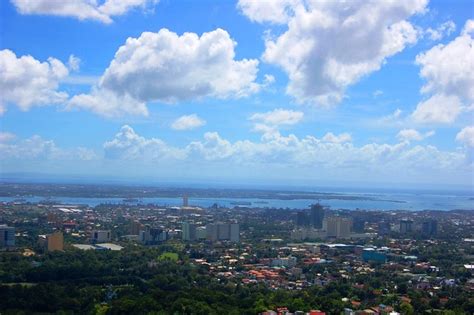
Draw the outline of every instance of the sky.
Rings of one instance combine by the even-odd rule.
[[[435,1],[421,0],[375,1],[246,0],[232,1],[108,0],[12,0],[0,2],[0,174],[2,178],[39,176],[68,179],[80,178],[164,182],[247,183],[298,185],[393,186],[429,186],[474,188],[474,6],[472,1]]]

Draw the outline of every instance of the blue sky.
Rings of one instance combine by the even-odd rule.
[[[297,0],[261,1],[154,1],[150,0],[104,1],[72,0],[68,2],[11,0],[0,3],[0,94],[0,170],[1,174],[41,174],[67,177],[141,179],[160,181],[245,182],[326,185],[458,185],[473,188],[474,119],[473,60],[474,8],[471,1],[447,1],[351,2],[347,3]]]

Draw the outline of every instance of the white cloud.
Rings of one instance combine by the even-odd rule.
[[[266,38],[263,60],[279,66],[288,74],[290,81],[287,87],[287,93],[295,97],[298,102],[325,105],[335,104],[341,101],[347,87],[359,81],[362,77],[380,69],[387,58],[400,52],[408,45],[415,43],[420,35],[414,26],[406,20],[413,15],[424,12],[428,0],[382,1],[350,1],[346,2],[332,1],[246,1],[240,0],[238,6],[251,20],[259,22],[286,23],[289,30],[273,39],[271,35]]]
[[[423,53],[419,54],[416,58],[416,63],[421,66],[420,76],[427,81],[420,92],[430,95],[429,99],[423,102],[419,103],[415,111],[412,115],[416,122],[436,123],[453,123],[463,111],[467,111],[474,101],[474,62],[472,57],[474,54],[474,42],[472,37],[474,28],[474,20],[468,20],[459,36],[449,43],[445,45],[440,44]]]
[[[183,150],[177,149],[169,146],[162,140],[155,138],[147,139],[138,135],[129,125],[125,125],[121,128],[120,132],[115,135],[114,139],[105,143],[104,146],[105,158],[113,160],[152,160],[175,159],[182,159],[184,156]]]
[[[139,116],[148,116],[148,110],[145,103],[138,100],[128,95],[123,95],[121,96],[113,92],[106,89],[101,89],[93,88],[90,94],[81,94],[73,96],[69,101],[66,108],[70,110],[79,109],[85,109],[106,117],[118,117],[127,114]]]
[[[339,135],[338,136],[332,133],[333,132],[328,132],[323,136],[322,140],[327,142],[336,143],[340,143],[351,142],[352,140],[352,136],[348,133],[342,133]]]
[[[122,15],[135,8],[140,8],[144,9],[149,6],[156,4],[159,0],[107,0],[99,2],[95,0],[68,0],[64,1],[52,0],[11,0],[19,13],[27,15],[35,14],[44,15],[53,15],[67,17],[73,17],[81,20],[94,20],[108,24],[113,22],[112,17]]]
[[[281,109],[273,109],[275,110],[263,113],[256,113],[250,116],[248,119],[255,122],[253,129],[254,132],[262,133],[262,139],[269,139],[280,136],[279,132],[279,128],[284,125],[288,126],[298,124],[303,118],[305,113],[297,111]]]
[[[456,141],[460,142],[464,144],[469,147],[474,148],[474,126],[468,126],[464,128],[456,135]]]
[[[432,136],[435,134],[435,131],[429,131],[423,134],[418,131],[414,129],[403,129],[401,130],[400,130],[397,136],[397,138],[401,141],[420,141]]]
[[[0,159],[3,160],[90,160],[97,159],[96,153],[92,150],[80,147],[69,149],[63,149],[58,147],[53,140],[47,140],[37,135],[35,135],[27,139],[20,139],[14,142],[10,141],[0,141]]]
[[[446,21],[440,25],[435,29],[431,28],[431,27],[426,30],[425,32],[431,40],[436,41],[436,40],[440,40],[446,36],[448,36],[454,32],[456,28],[455,22],[451,21]]]
[[[372,174],[392,176],[397,176],[402,173],[410,176],[432,174],[453,174],[457,172],[465,175],[471,166],[466,163],[466,152],[460,151],[451,152],[441,151],[433,146],[411,145],[409,141],[403,141],[393,144],[385,144],[371,143],[359,146],[347,141],[349,136],[333,136],[340,141],[328,141],[311,136],[300,138],[293,135],[283,136],[278,133],[272,138],[264,138],[259,142],[244,140],[232,142],[224,138],[216,132],[206,132],[203,139],[194,141],[181,148],[170,146],[163,141],[155,138],[148,139],[138,135],[128,126],[124,126],[112,141],[106,142],[104,146],[106,157],[110,159],[123,160],[150,161],[160,161],[164,160],[187,164],[200,165],[206,167],[225,167],[220,172],[239,167],[256,170],[262,167],[267,170],[280,166],[287,169],[289,164],[300,170],[334,173],[342,172],[345,176],[349,174]]]
[[[125,44],[119,48],[109,66],[104,73],[97,87],[88,96],[80,95],[81,101],[72,101],[71,106],[84,107],[111,117],[117,113],[128,114],[145,114],[144,104],[150,102],[174,103],[179,101],[200,99],[206,97],[214,97],[223,99],[231,97],[235,98],[244,97],[256,92],[260,89],[260,85],[255,82],[258,70],[258,61],[254,59],[235,60],[235,53],[234,49],[236,44],[225,30],[219,29],[198,36],[194,33],[185,33],[181,36],[166,29],[161,29],[158,33],[144,32],[137,38],[128,38]],[[140,110],[134,110],[131,106],[124,107],[119,102],[105,103],[107,98],[101,96],[115,94],[117,99],[126,98],[129,104],[135,103],[140,106]]]
[[[256,113],[252,115],[249,119],[255,121],[259,121],[265,124],[270,125],[276,126],[283,125],[292,125],[296,124],[302,120],[305,113],[297,111],[280,109],[276,109],[265,113]]]
[[[73,71],[77,71],[79,70],[81,61],[80,58],[77,57],[73,55],[70,55],[68,61],[68,65],[69,69]]]
[[[9,142],[15,139],[16,137],[16,135],[12,133],[6,132],[0,132],[0,143]]]
[[[249,0],[239,0],[237,6],[242,12],[245,15],[252,21],[261,23],[264,22],[268,22],[278,24],[282,24],[288,22],[291,17],[294,13],[295,7],[299,4],[300,0],[265,0],[261,1]]]
[[[32,106],[36,106],[58,104],[65,102],[69,95],[65,92],[57,91],[60,81],[67,77],[69,72],[67,67],[60,60],[50,57],[46,62],[41,62],[29,55],[18,57],[10,50],[6,49],[0,51],[0,89],[1,93],[0,100],[0,106],[4,112],[7,104],[14,104],[24,111],[29,110]]]
[[[205,125],[206,121],[202,119],[195,114],[190,114],[192,115],[185,115],[180,117],[174,121],[171,125],[172,129],[179,130],[191,130]]]
[[[424,123],[445,123],[443,124],[453,123],[461,112],[462,110],[462,105],[458,97],[454,95],[435,94],[435,95],[424,101],[420,102],[415,110],[412,114],[412,117],[415,122]]]

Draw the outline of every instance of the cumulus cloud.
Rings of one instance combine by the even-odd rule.
[[[423,53],[419,54],[416,58],[416,63],[421,67],[420,72],[420,76],[427,81],[420,91],[423,93],[429,95],[428,99],[418,104],[417,108],[412,115],[415,121],[429,123],[451,123],[455,121],[462,112],[468,110],[474,101],[474,62],[472,57],[474,54],[474,43],[473,39],[474,27],[474,20],[468,20],[459,36],[449,43],[445,45],[440,44]]]
[[[80,58],[77,57],[73,55],[70,55],[68,61],[68,65],[69,69],[73,71],[77,71],[79,70],[81,61]]]
[[[145,103],[152,102],[172,103],[187,100],[200,99],[206,97],[214,97],[223,99],[244,97],[256,92],[260,89],[260,85],[255,82],[258,70],[258,61],[254,59],[235,60],[235,49],[236,43],[225,30],[219,29],[205,33],[200,36],[194,33],[185,33],[181,36],[166,29],[161,29],[158,33],[144,32],[137,38],[128,38],[125,44],[118,49],[113,60],[102,76],[98,85],[88,96],[79,95],[80,101],[75,100],[71,103],[71,107],[87,108],[104,115],[127,114],[146,114],[143,107]],[[104,94],[115,94],[117,99],[126,98],[129,104],[140,104],[140,110],[135,110],[130,106],[123,107],[120,103],[103,104],[107,97],[103,97]]]
[[[436,133],[432,130],[425,133],[421,133],[418,131],[414,129],[401,129],[397,135],[397,138],[401,141],[420,141],[432,136]]]
[[[3,160],[88,160],[97,159],[97,154],[92,150],[81,147],[70,149],[59,148],[53,140],[47,140],[37,135],[35,135],[27,139],[18,139],[18,141],[11,141],[14,139],[9,139],[10,141],[0,141],[0,159]]]
[[[171,147],[161,140],[156,138],[147,139],[139,135],[128,125],[124,125],[112,140],[106,142],[104,145],[105,158],[113,160],[151,160],[174,159],[182,159],[184,156],[183,150]]]
[[[112,17],[122,15],[135,8],[140,8],[144,9],[157,3],[159,0],[107,0],[98,2],[94,0],[69,0],[65,1],[49,0],[11,0],[19,13],[26,15],[31,15],[35,14],[42,15],[51,15],[76,18],[80,20],[93,20],[108,24],[113,22]]]
[[[456,135],[456,141],[460,142],[469,147],[474,148],[474,126],[468,126],[464,128]]]
[[[426,29],[425,33],[432,41],[440,40],[446,36],[448,36],[454,32],[456,28],[455,22],[451,21],[446,21],[434,29],[430,27],[430,28]]]
[[[427,100],[420,102],[415,110],[412,114],[412,118],[413,118],[415,122],[424,123],[445,123],[443,124],[453,123],[461,112],[462,110],[462,104],[459,98],[455,95],[435,94]]]
[[[263,134],[263,138],[269,139],[274,137],[279,136],[279,130],[280,126],[288,125],[294,125],[300,122],[304,118],[304,113],[297,111],[281,109],[273,109],[275,110],[263,113],[256,113],[250,116],[248,119],[255,122],[253,129],[254,132],[258,132]]]
[[[173,130],[190,130],[198,128],[205,125],[206,121],[202,119],[195,114],[190,114],[192,115],[185,115],[180,117],[173,122],[171,126]]]
[[[323,136],[322,140],[327,142],[336,143],[340,143],[351,142],[352,140],[352,136],[348,133],[342,133],[338,135],[333,134],[332,132],[328,132]]]
[[[407,20],[413,15],[424,12],[428,0],[380,1],[351,1],[347,2],[331,1],[307,1],[303,0],[259,1],[240,0],[238,6],[244,14],[254,21],[287,24],[287,30],[276,38],[269,34],[266,39],[263,60],[279,66],[288,74],[290,81],[287,87],[287,93],[294,97],[298,102],[325,105],[335,104],[341,101],[347,87],[357,82],[363,77],[381,68],[387,58],[400,52],[407,46],[416,42],[420,35],[416,28]]]
[[[401,170],[412,172],[423,172],[427,170],[459,170],[467,167],[465,152],[453,152],[441,151],[433,146],[411,145],[409,141],[403,141],[393,144],[383,144],[373,143],[357,146],[350,142],[349,136],[344,134],[337,136],[326,136],[321,139],[311,136],[300,138],[294,135],[283,136],[278,134],[271,138],[263,139],[259,142],[244,140],[232,142],[224,138],[217,132],[205,132],[203,139],[194,141],[181,148],[172,146],[159,139],[153,138],[148,139],[138,135],[130,126],[124,126],[114,139],[105,143],[104,147],[107,158],[128,160],[151,161],[170,159],[184,162],[201,163],[209,162],[215,163],[221,161],[225,162],[226,167],[232,167],[236,165],[263,165],[270,167],[274,165],[294,165],[302,168],[306,167],[329,170],[336,170],[369,171],[384,172],[389,169],[398,174]],[[327,141],[336,139],[338,141]]]
[[[4,112],[7,104],[14,104],[24,111],[28,110],[33,106],[47,105],[64,103],[68,97],[67,92],[58,91],[59,82],[67,77],[69,73],[68,69],[60,60],[50,57],[47,61],[42,62],[29,55],[18,57],[10,50],[6,49],[0,51],[0,89],[1,93],[0,100],[0,106]]]
[[[270,125],[292,125],[296,124],[302,120],[304,115],[303,112],[296,111],[290,110],[279,109],[275,109],[275,110],[264,113],[256,113],[252,115],[249,119],[255,121],[259,121],[265,124]]]

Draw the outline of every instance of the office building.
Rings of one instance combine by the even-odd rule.
[[[130,224],[130,235],[139,235],[140,230],[142,230],[143,229],[143,225],[138,221],[134,220],[132,220]]]
[[[216,223],[214,224],[207,224],[206,229],[207,239],[211,241],[224,241],[226,240],[234,242],[240,242],[240,229],[239,224],[235,223],[231,224],[223,223]]]
[[[326,230],[326,236],[329,238],[337,238],[335,239],[344,238],[350,238],[351,232],[352,222],[349,218],[341,217],[328,217],[324,222],[324,230]]]
[[[390,233],[391,231],[391,226],[389,222],[386,221],[382,221],[378,223],[378,234],[381,235],[386,235]]]
[[[433,220],[428,220],[423,222],[422,225],[422,234],[426,236],[433,236],[437,234],[438,227],[438,223],[437,220],[431,219]]]
[[[387,254],[384,252],[378,251],[373,248],[364,248],[362,254],[362,258],[365,262],[369,262],[384,263],[387,261]]]
[[[364,233],[365,229],[365,223],[366,223],[365,219],[359,218],[354,218],[353,221],[352,229],[354,233]]]
[[[400,233],[404,234],[409,233],[411,233],[413,230],[413,222],[412,220],[408,220],[404,219],[406,220],[400,220]]]
[[[15,229],[14,227],[10,227],[6,225],[0,225],[0,248],[7,248],[14,247],[15,245]]]
[[[325,209],[324,208],[321,204],[317,203],[317,204],[312,205],[310,211],[310,222],[312,227],[319,229],[323,228],[323,222],[325,213]]]
[[[164,230],[161,228],[153,228],[149,226],[145,226],[139,233],[138,241],[146,245],[155,245],[167,240],[168,238],[168,232]]]
[[[48,251],[62,251],[64,248],[64,240],[63,233],[59,231],[57,231],[53,233],[46,236],[47,248]]]
[[[189,202],[188,197],[189,196],[185,195],[183,197],[183,207],[187,207],[189,206]]]
[[[183,222],[182,225],[182,240],[185,241],[192,241],[196,240],[196,226],[193,224],[187,222]]]
[[[297,211],[296,222],[296,223],[298,227],[304,227],[309,226],[309,218],[306,212],[304,211],[299,211],[298,213]]]
[[[111,231],[109,230],[93,230],[91,236],[91,242],[94,243],[101,243],[110,242],[111,238]]]
[[[199,240],[205,240],[207,236],[207,234],[206,227],[201,226],[196,228],[196,239]]]
[[[240,242],[240,228],[239,224],[235,223],[231,224],[230,225],[230,241],[233,242]]]

